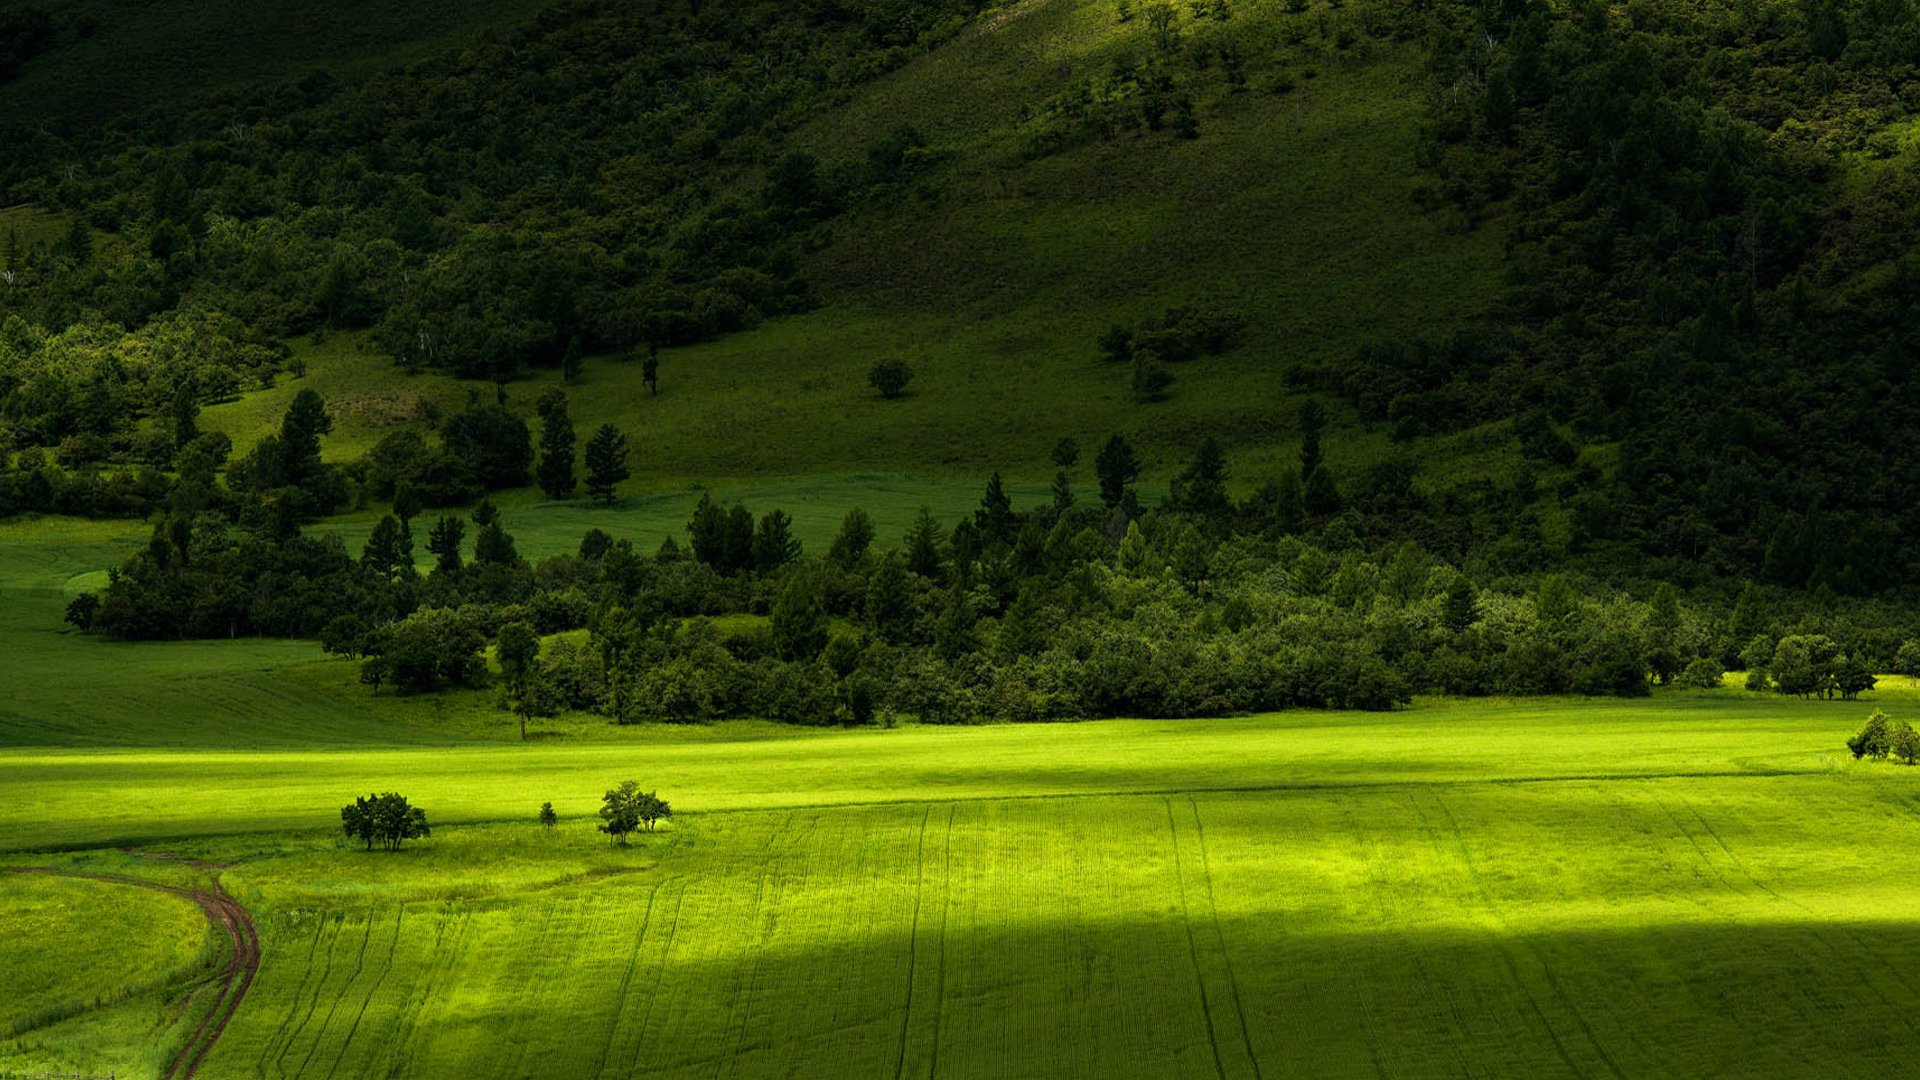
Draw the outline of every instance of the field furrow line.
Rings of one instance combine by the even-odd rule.
[[[1184,872],[1179,850],[1179,836],[1170,798],[1163,799],[1167,815],[1182,922],[1186,933],[1189,955],[1216,1074],[1219,1080],[1225,1080],[1225,1069],[1218,1043],[1211,1006],[1200,961],[1185,884]]]
[[[606,1064],[619,1029],[621,1018],[625,1015],[628,993],[634,968],[651,920],[651,916],[661,884],[656,883],[649,893],[641,924],[634,936],[629,956],[618,984],[615,999],[617,1003],[594,1074],[596,1078],[604,1075]]]
[[[1625,1080],[1625,1075],[1599,1040],[1582,1012],[1562,988],[1547,962],[1524,936],[1515,934],[1488,892],[1453,811],[1439,794],[1435,793],[1432,800],[1446,820],[1462,866],[1466,872],[1485,915],[1500,927],[1500,952],[1518,988],[1527,993],[1530,1006],[1543,1023],[1562,1057],[1580,1075],[1585,1075],[1573,1063],[1563,1042],[1546,1018],[1537,998],[1528,990],[1506,946],[1510,943],[1525,951],[1540,969],[1550,988],[1578,1027],[1598,1058],[1616,1080]]]
[[[364,969],[364,962],[375,919],[374,910],[369,908],[365,933],[356,957],[353,971],[332,998],[325,1018],[317,1029],[309,1036],[310,1042],[306,1056],[294,1074],[296,1078],[304,1075],[320,1045],[321,1038],[332,1026],[333,1018],[348,991],[358,980]]]
[[[306,987],[313,970],[314,959],[319,941],[329,922],[325,917],[315,918],[315,928],[300,976],[289,999],[296,1006]],[[256,1075],[266,1076],[268,1056],[287,1034],[287,1028],[282,1024],[263,1043],[255,1068]]]
[[[668,922],[659,960],[641,1018],[627,1075],[639,1075],[640,1059],[645,1047],[646,1036],[654,1008],[665,982],[665,976],[687,887],[682,881],[675,895],[673,912]]]
[[[333,923],[335,929],[329,940],[329,950],[319,978],[315,983],[307,1005],[307,1009],[298,1022],[290,1027],[283,1027],[284,1035],[279,1054],[275,1057],[275,1069],[283,1079],[288,1076],[285,1066],[285,1060],[295,1041],[305,1029],[317,1011],[318,1004],[332,971],[341,936],[340,928],[344,927],[344,913],[340,913],[332,918],[323,921]],[[289,1011],[298,1007],[298,1000],[296,996]]]
[[[912,1014],[922,896],[925,886],[925,843],[927,826],[931,811],[929,806],[923,812],[919,828],[915,859],[917,874],[913,911],[910,927],[905,1000],[903,1008],[895,1073],[896,1080],[903,1078]]]
[[[405,906],[401,905],[397,910],[393,933],[385,960],[378,975],[361,999],[360,1007],[341,1042],[333,1063],[328,1070],[327,1076],[329,1080],[335,1075],[353,1041],[371,1003],[392,971],[394,954],[398,947],[404,919]]]
[[[391,1079],[411,1075],[416,1036],[423,1027],[422,1015],[438,998],[439,985],[455,965],[470,917],[464,910],[455,917],[451,904],[440,911],[430,962],[422,979],[418,982],[406,1008],[397,1012],[392,1025],[394,1050],[387,1074]],[[449,926],[453,931],[449,940]]]
[[[1200,865],[1206,887],[1210,918],[1214,928],[1216,940],[1227,974],[1231,999],[1247,1056],[1256,1080],[1264,1080],[1259,1060],[1251,1039],[1251,1034],[1242,1001],[1239,985],[1218,912],[1203,821],[1194,796],[1189,795],[1188,800],[1200,853]]]
[[[935,1026],[929,1054],[929,1080],[937,1076],[941,1038],[944,1030],[948,920],[951,908],[951,867],[953,819],[957,808],[955,804],[949,804],[943,840],[943,865],[940,930],[937,955],[934,1010]]]

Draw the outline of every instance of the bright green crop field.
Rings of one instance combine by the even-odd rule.
[[[138,526],[33,521],[0,531],[0,607],[8,699],[0,713],[0,865],[112,878],[0,873],[0,1075],[55,1070],[159,1077],[224,999],[234,945],[187,897],[218,893],[244,906],[258,932],[260,964],[195,1073],[201,1077],[528,1076],[1640,1077],[1909,1075],[1920,1006],[1920,770],[1853,763],[1841,745],[1868,706],[1719,693],[1661,694],[1646,702],[1426,701],[1391,715],[1297,713],[1205,721],[805,732],[742,721],[699,728],[562,728],[528,744],[501,740],[510,723],[480,700],[429,707],[369,696],[309,644],[260,642],[115,647],[60,632],[57,613],[68,580],[139,538]],[[429,810],[435,834],[394,854],[356,850],[337,837],[338,807],[357,792],[398,789]],[[662,831],[617,848],[593,829],[599,793],[629,777],[659,791],[679,812]],[[1915,708],[1905,686],[1877,692],[1896,716]],[[550,830],[534,819],[547,799],[561,816]]]

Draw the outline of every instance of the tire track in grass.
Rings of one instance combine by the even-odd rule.
[[[289,1028],[283,1025],[282,1032],[284,1036],[280,1051],[275,1060],[275,1069],[283,1079],[288,1076],[284,1062],[296,1039],[311,1021],[332,970],[341,935],[338,928],[344,925],[344,911],[333,918],[323,918],[323,924],[332,922],[337,928],[329,940],[329,949],[322,973],[314,985],[312,996],[308,1003],[307,1011],[296,1024]],[[289,1009],[298,1007],[297,996]]]
[[[806,820],[806,828],[788,842],[780,844],[780,837],[792,830],[799,812],[789,812],[781,827],[767,844],[751,910],[760,925],[759,940],[751,951],[746,977],[735,981],[732,1012],[737,1013],[738,1022],[728,1024],[732,1028],[731,1051],[716,1062],[716,1077],[737,1072],[739,1059],[744,1047],[766,947],[778,923],[778,901],[784,890],[785,875],[776,876],[780,855],[797,848],[818,831],[819,811],[810,811]]]
[[[319,941],[325,930],[329,920],[322,916],[315,918],[315,928],[299,979],[290,997],[295,1006],[306,989],[307,982],[311,975]],[[279,1025],[263,1043],[261,1051],[256,1061],[255,1075],[266,1076],[268,1056],[286,1035],[287,1029],[285,1025]]]
[[[944,1028],[944,1008],[948,923],[951,906],[951,837],[956,805],[949,803],[943,842],[942,912],[936,966],[935,1028],[930,1051],[929,1080],[937,1076],[940,1044]]]
[[[610,1023],[606,1039],[594,1074],[596,1078],[604,1075],[607,1060],[611,1052],[620,1024],[620,1019],[624,1012],[632,974],[643,942],[647,933],[658,892],[662,886],[657,882],[649,893],[648,900],[639,929],[634,936],[632,948],[618,985],[616,996],[618,1006]]]
[[[370,943],[371,934],[375,920],[374,910],[369,908],[365,933],[355,963],[354,969],[338,992],[333,995],[327,1015],[313,1035],[306,1056],[294,1074],[296,1078],[304,1075],[320,1045],[321,1037],[331,1028],[334,1015],[338,1010],[340,1002],[359,977],[364,969],[365,954]]]
[[[930,807],[924,809],[919,831],[916,852],[916,865],[918,872],[914,897],[913,913],[910,928],[905,1000],[901,1024],[895,1074],[896,1080],[903,1078],[908,1036],[911,1025],[922,894],[925,888],[925,842],[927,826],[931,811]]]
[[[259,968],[260,952],[257,930],[249,913],[215,881],[210,889],[174,886],[128,875],[63,870],[50,867],[8,867],[7,872],[89,880],[145,888],[190,900],[199,907],[209,923],[227,935],[229,950],[227,961],[213,978],[217,990],[213,1003],[184,1044],[173,1055],[162,1075],[165,1080],[189,1080],[237,1010]],[[218,869],[215,865],[183,860],[201,870]]]
[[[1200,852],[1202,873],[1206,886],[1210,917],[1214,927],[1216,940],[1227,972],[1231,999],[1241,1032],[1243,1044],[1256,1080],[1265,1080],[1251,1038],[1250,1029],[1246,1019],[1237,978],[1224,936],[1224,931],[1220,921],[1210,869],[1210,861],[1203,822],[1194,796],[1189,794],[1188,799]]]
[[[1811,908],[1782,894],[1762,881],[1726,843],[1693,803],[1682,794],[1676,797],[1740,875],[1759,891],[1808,918],[1812,935],[1828,953],[1843,961],[1846,957],[1820,928],[1826,920]],[[1880,950],[1864,939],[1858,930],[1843,926],[1839,928],[1857,948],[1859,955],[1875,957],[1879,963],[1909,995],[1914,995],[1915,988],[1897,967],[1886,962]],[[1896,1006],[1867,974],[1856,965],[1841,965],[1853,971],[1858,981],[1911,1033],[1920,1033],[1906,1011]],[[1689,833],[1671,808],[1655,797],[1678,829],[1691,841],[1702,858],[1729,889],[1738,892],[1737,888],[1711,860],[1696,838]]]
[[[1487,891],[1455,815],[1437,791],[1432,796],[1434,804],[1445,817],[1461,863],[1486,915],[1499,924],[1502,931],[1500,953],[1517,987],[1526,990],[1518,968],[1505,944],[1510,941],[1523,949],[1540,969],[1552,992],[1562,1003],[1610,1075],[1619,1080],[1626,1080],[1626,1076],[1596,1036],[1584,1015],[1560,984],[1550,965],[1523,936],[1515,934]],[[1529,1005],[1548,1032],[1563,1061],[1579,1076],[1586,1075],[1573,1061],[1563,1042],[1547,1018],[1536,997],[1527,991]]]
[[[530,951],[533,956],[546,961],[561,955],[561,950],[555,948],[553,940],[557,934],[563,942],[569,936],[561,927],[564,919],[556,916],[556,908],[561,899],[546,898],[542,908],[538,934]],[[520,1003],[536,1015],[542,1013],[542,975],[558,965],[544,964],[533,968],[521,985]],[[513,1053],[504,1075],[519,1077],[531,1075],[521,1066],[526,1056],[528,1042],[527,1038],[517,1038],[513,1041]]]
[[[677,930],[678,919],[688,885],[682,881],[675,895],[673,914],[668,923],[659,963],[655,970],[654,980],[648,994],[634,1046],[634,1052],[627,1071],[628,1076],[639,1075],[640,1059],[645,1047],[645,1039],[653,1010],[665,981],[665,973]]]
[[[443,905],[436,927],[432,958],[425,976],[416,986],[407,1008],[397,1011],[392,1025],[393,1031],[392,1041],[396,1048],[386,1075],[391,1079],[413,1074],[412,1064],[417,1034],[422,1029],[421,1014],[431,1004],[437,1001],[439,984],[453,969],[459,957],[459,947],[471,918],[465,910],[455,917],[454,904]],[[450,925],[452,929],[452,939],[448,938]]]
[[[327,1080],[332,1080],[352,1043],[354,1038],[370,1004],[393,969],[393,958],[398,946],[404,919],[405,907],[403,903],[397,910],[393,933],[384,963],[372,985],[362,997],[360,1007],[340,1044],[340,1048],[327,1072]]]
[[[1187,899],[1183,868],[1179,851],[1178,831],[1169,797],[1163,797],[1170,833],[1182,921],[1189,947],[1190,961],[1194,974],[1216,1075],[1221,1080],[1225,1080],[1225,1070],[1218,1043],[1212,1011],[1199,960],[1198,950]]]

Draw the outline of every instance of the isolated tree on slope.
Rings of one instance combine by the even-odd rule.
[[[587,472],[587,491],[590,496],[610,505],[614,501],[616,488],[619,483],[629,478],[627,437],[611,424],[603,424],[589,441],[585,453]]]

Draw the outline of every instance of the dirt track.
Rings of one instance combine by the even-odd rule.
[[[126,875],[70,871],[39,867],[10,867],[7,872],[38,874],[101,881],[150,889],[190,899],[199,906],[210,923],[226,934],[231,946],[227,960],[217,975],[218,995],[212,1007],[207,1010],[189,1038],[172,1057],[162,1075],[168,1080],[190,1080],[240,1005],[259,967],[260,949],[256,927],[249,913],[214,881],[211,890],[173,886]],[[212,864],[192,864],[203,869],[213,869]]]

